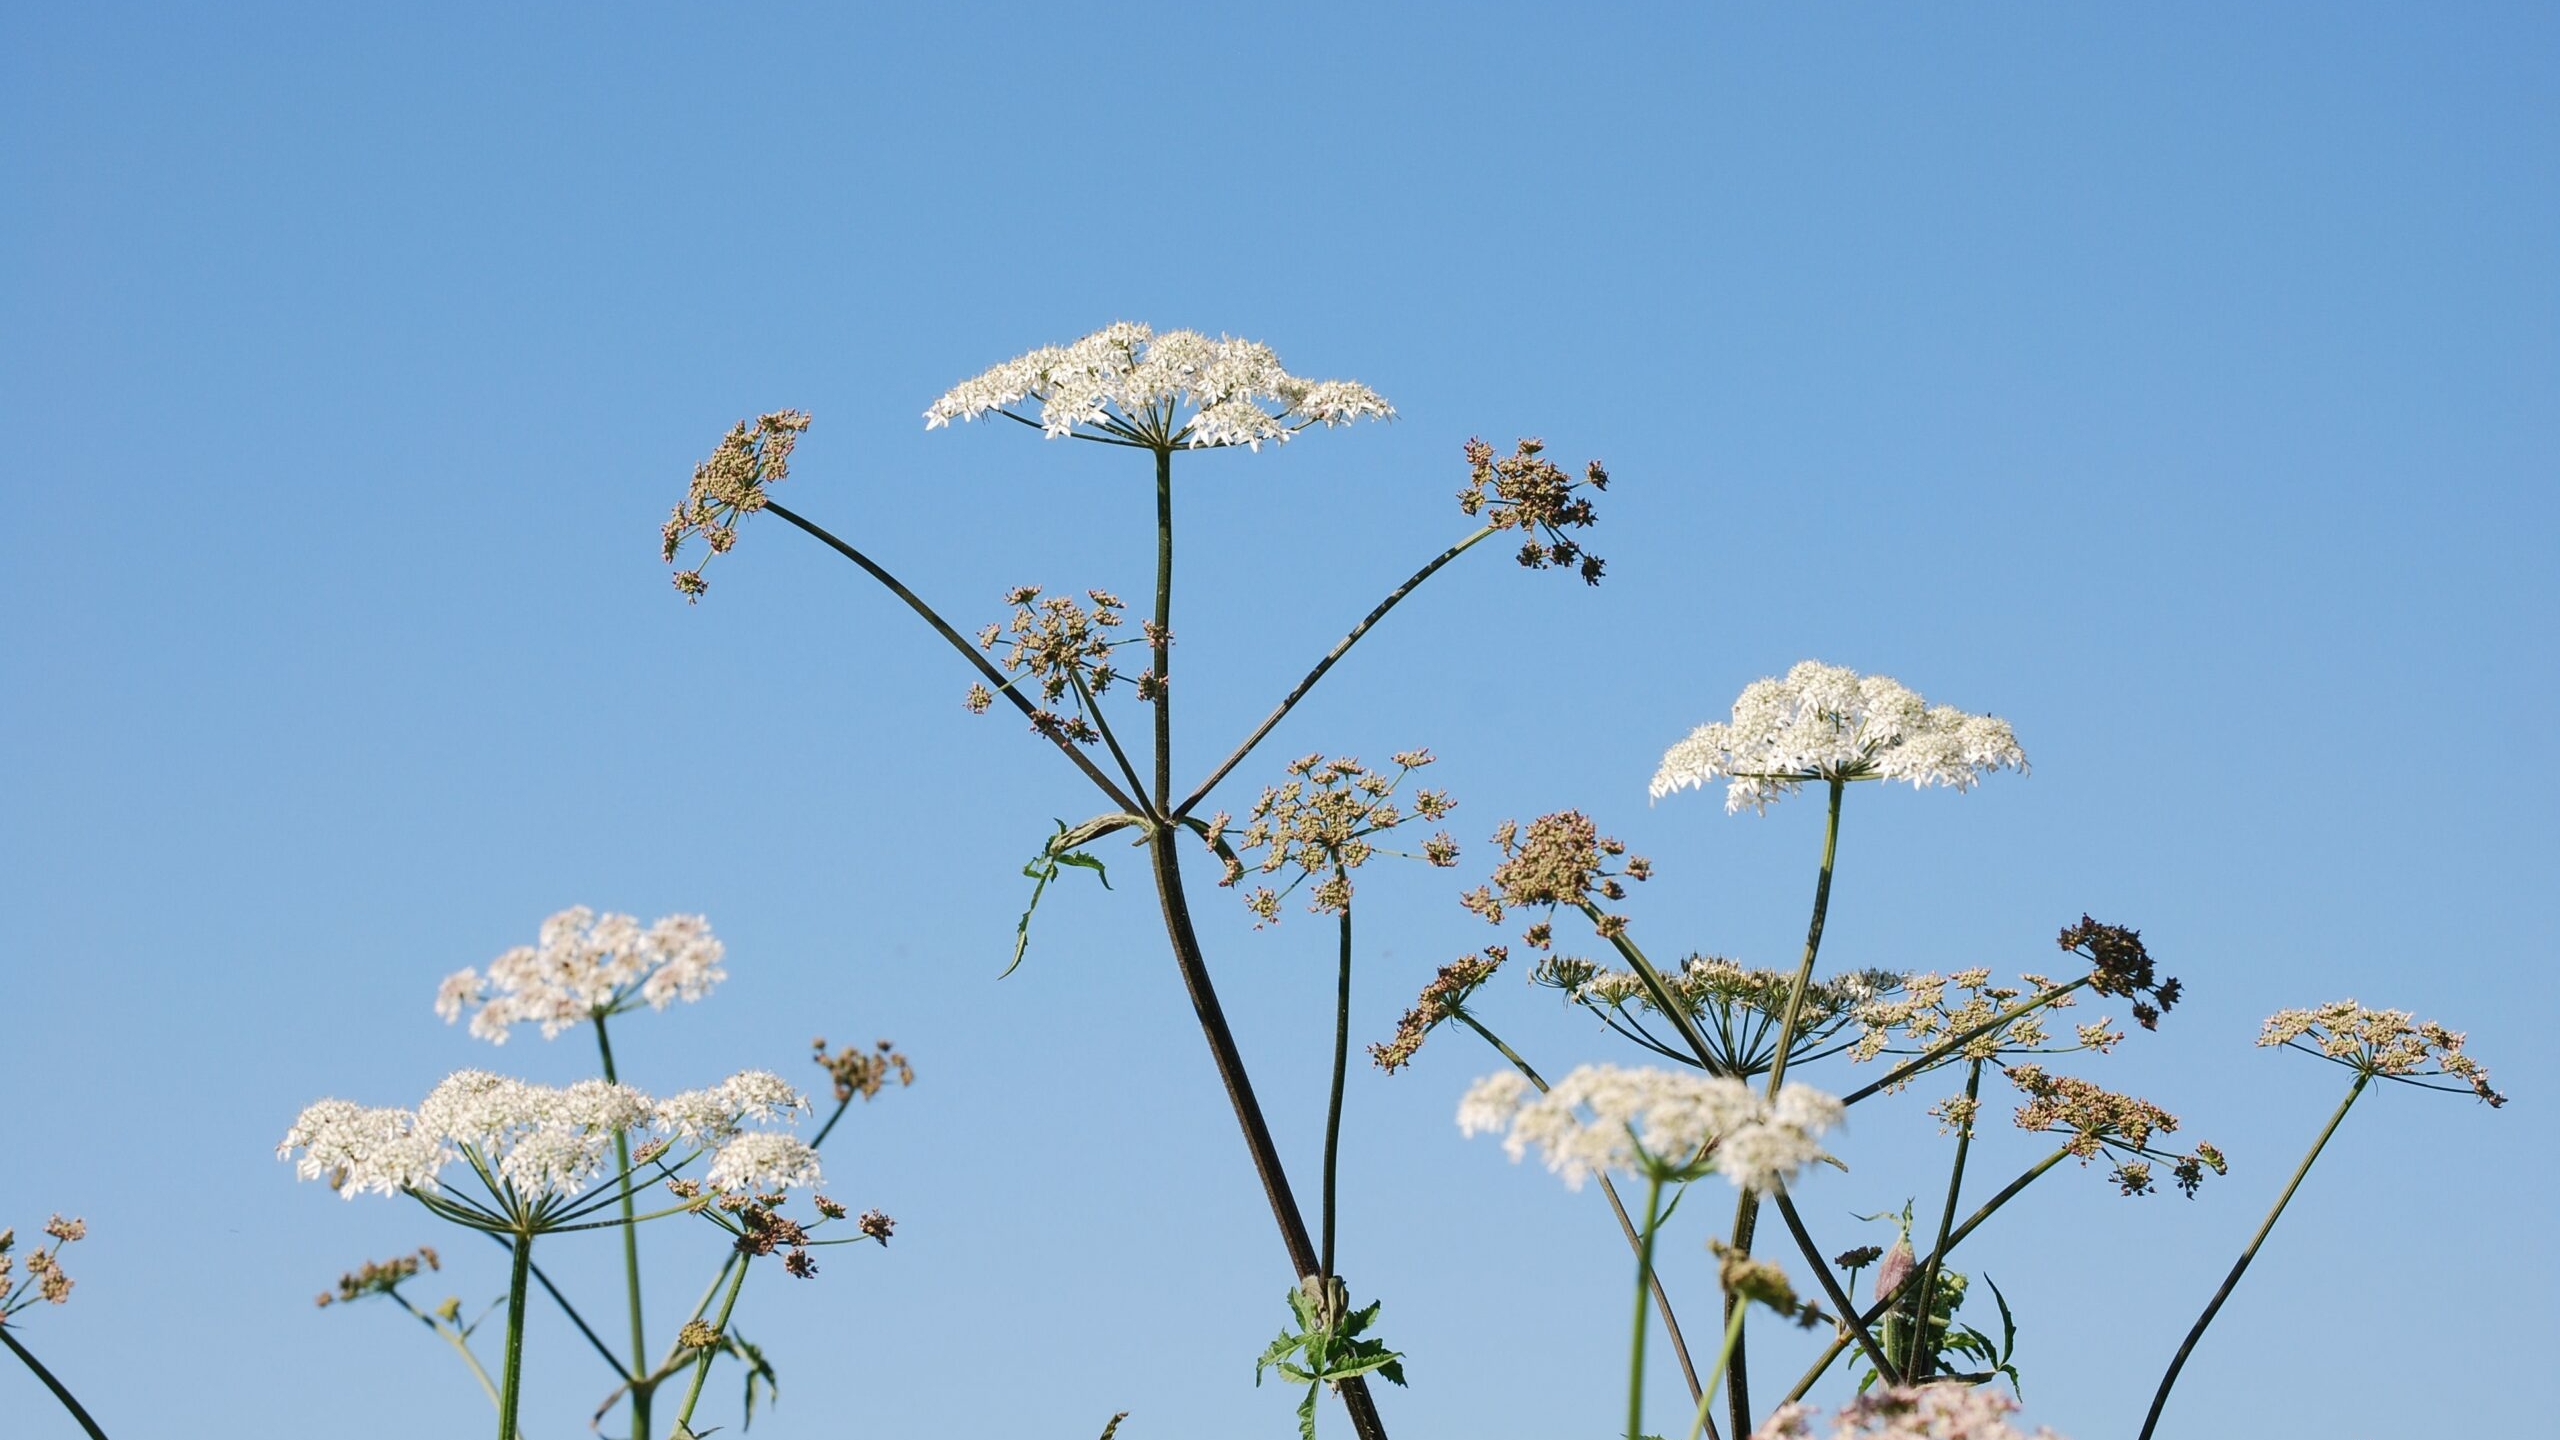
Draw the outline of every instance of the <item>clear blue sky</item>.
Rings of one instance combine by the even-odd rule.
[[[1411,602],[1277,739],[1271,755],[1435,747],[1476,875],[1495,820],[1578,804],[1657,861],[1638,936],[1777,964],[1800,936],[1819,811],[1727,819],[1708,796],[1644,803],[1655,757],[1754,678],[1818,656],[2012,719],[2036,767],[1970,794],[1856,793],[1828,951],[1843,964],[2036,966],[2082,910],[2142,928],[2190,1000],[2095,1074],[2156,1097],[2235,1161],[2201,1199],[2117,1200],[2095,1172],[2056,1174],[1975,1257],[2020,1305],[2032,1416],[2083,1440],[2129,1434],[2164,1358],[2336,1096],[2338,1072],[2249,1046],[2265,1012],[2349,994],[2467,1027],[2512,1107],[2393,1090],[2360,1107],[2182,1386],[2174,1434],[2320,1437],[2530,1430],[2551,1345],[2555,774],[2536,737],[2556,708],[2560,27],[2541,5],[1970,6],[916,7],[11,7],[0,23],[0,467],[19,532],[0,644],[0,976],[10,1034],[0,1224],[86,1213],[75,1301],[25,1331],[121,1437],[346,1428],[397,1438],[473,1433],[488,1411],[442,1350],[387,1311],[314,1313],[308,1297],[358,1260],[440,1241],[466,1295],[502,1291],[503,1270],[408,1207],[297,1186],[269,1152],[295,1110],[323,1093],[404,1104],[461,1064],[577,1074],[577,1045],[482,1047],[430,1014],[433,986],[571,904],[712,916],[736,977],[712,1003],[627,1026],[628,1072],[665,1089],[798,1059],[810,1036],[899,1039],[922,1079],[857,1118],[835,1192],[900,1217],[898,1244],[750,1294],[745,1324],[784,1371],[772,1435],[1088,1436],[1124,1408],[1127,1440],[1284,1433],[1291,1398],[1247,1383],[1289,1281],[1133,864],[1058,894],[1025,969],[999,984],[1026,853],[1087,800],[1015,723],[961,712],[965,673],[852,568],[761,522],[688,611],[653,554],[655,525],[725,425],[763,408],[815,411],[787,499],[866,544],[970,626],[1013,584],[1144,586],[1149,497],[1129,457],[984,427],[925,434],[921,407],[983,365],[1126,318],[1266,339],[1297,371],[1376,385],[1401,420],[1183,465],[1186,769],[1203,766],[1380,592],[1460,532],[1461,441],[1531,434],[1610,464],[1596,592],[1480,553]],[[1598,1204],[1455,1134],[1453,1100],[1492,1059],[1443,1036],[1407,1074],[1355,1079],[1345,1269],[1412,1361],[1398,1435],[1607,1434],[1623,1351],[1625,1256]],[[1257,936],[1213,893],[1212,958],[1290,1155],[1312,1176],[1331,979],[1323,931],[1303,917]],[[1361,1029],[1378,1038],[1433,966],[1488,939],[1445,875],[1408,870],[1364,889]],[[1918,1097],[1857,1118],[1818,1221],[1935,1192],[1944,1173]],[[604,1374],[556,1324],[534,1333],[536,1440],[573,1434]],[[1507,980],[1489,1007],[1549,1069],[1617,1052]],[[74,1433],[24,1376],[0,1369],[0,1428],[39,1440]],[[652,1230],[662,1275],[710,1265],[708,1236]],[[1703,1210],[1666,1248],[1701,1296]]]

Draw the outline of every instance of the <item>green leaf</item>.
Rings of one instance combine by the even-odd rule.
[[[1310,1382],[1306,1394],[1297,1409],[1301,1440],[1316,1440],[1315,1412],[1320,1386]]]
[[[758,1386],[762,1384],[769,1403],[778,1405],[778,1376],[760,1348],[732,1330],[723,1335],[723,1347],[745,1366],[744,1389],[744,1418],[741,1429],[751,1429],[755,1411]]]
[[[1022,875],[1035,881],[1034,890],[1017,923],[1017,936],[1011,960],[999,978],[1006,978],[1017,969],[1026,955],[1032,918],[1048,886],[1058,878],[1062,865],[1092,870],[1107,890],[1111,888],[1104,863],[1096,856],[1077,850],[1060,850],[1056,847],[1072,828],[1064,821],[1056,819],[1057,831],[1044,845],[1042,851],[1023,867]]]

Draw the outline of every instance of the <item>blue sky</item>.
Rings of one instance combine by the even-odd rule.
[[[348,1422],[389,1437],[464,1434],[487,1410],[449,1356],[388,1312],[314,1313],[308,1297],[359,1260],[441,1240],[465,1295],[502,1291],[504,1271],[409,1208],[296,1186],[270,1150],[296,1109],[324,1093],[402,1104],[466,1063],[566,1079],[588,1059],[573,1041],[489,1050],[433,1019],[432,988],[569,905],[711,915],[736,977],[711,1003],[628,1025],[626,1072],[666,1090],[800,1057],[809,1037],[899,1039],[921,1079],[858,1116],[833,1188],[900,1217],[898,1244],[749,1292],[744,1325],[783,1369],[773,1434],[1089,1435],[1124,1408],[1128,1440],[1284,1432],[1290,1397],[1248,1383],[1289,1281],[1131,859],[1046,905],[1030,963],[1000,984],[1027,853],[1086,797],[1011,721],[961,712],[965,673],[863,577],[777,524],[755,523],[689,611],[652,553],[657,521],[732,419],[788,405],[816,413],[786,498],[864,545],[972,628],[1014,583],[1144,588],[1150,496],[1129,457],[983,426],[925,434],[922,406],[986,364],[1126,318],[1265,339],[1298,371],[1376,385],[1400,420],[1182,464],[1184,769],[1203,768],[1380,593],[1460,533],[1461,442],[1532,434],[1610,465],[1596,591],[1479,552],[1396,614],[1238,780],[1244,797],[1290,754],[1435,748],[1468,860],[1364,886],[1360,1028],[1379,1037],[1434,966],[1493,937],[1454,904],[1497,819],[1579,805],[1658,863],[1635,923],[1654,950],[1791,958],[1820,832],[1812,804],[1728,819],[1710,797],[1644,801],[1657,755],[1751,680],[1818,656],[2013,720],[2036,768],[1969,794],[1855,793],[1827,953],[1844,965],[2036,967],[2082,911],[2142,928],[2189,1001],[2090,1074],[2159,1099],[2235,1162],[2199,1199],[2118,1200],[2096,1174],[2056,1173],[1974,1257],[2020,1305],[2031,1416],[2081,1438],[2130,1432],[2166,1355],[2332,1103],[2338,1072],[2249,1045],[2267,1011],[2349,995],[2466,1027],[2513,1106],[2391,1090],[2360,1106],[2182,1384],[2169,1433],[2302,1437],[2527,1428],[2554,1280],[2549,1221],[2555,771],[2531,746],[2556,704],[2560,33],[2541,6],[1369,7],[947,7],[748,9],[23,7],[0,19],[0,393],[17,596],[0,620],[0,942],[12,1105],[0,1224],[87,1214],[75,1301],[24,1331],[119,1436]],[[1397,1434],[1607,1434],[1622,1370],[1625,1256],[1601,1209],[1450,1125],[1455,1096],[1493,1059],[1442,1036],[1407,1074],[1354,1077],[1344,1269],[1412,1361]],[[1312,1182],[1332,976],[1313,916],[1258,934],[1211,892],[1211,957],[1287,1150]],[[1809,1214],[1840,1249],[1869,1237],[1844,1216],[1938,1190],[1944,1159],[1918,1096],[1859,1116]],[[573,1432],[606,1383],[565,1327],[534,1332],[536,1438]],[[1624,1055],[1508,980],[1487,1007],[1547,1069]],[[668,1296],[713,1264],[704,1236],[649,1231]],[[73,1434],[24,1376],[0,1375],[13,1434]],[[1705,1313],[1702,1205],[1665,1249]]]

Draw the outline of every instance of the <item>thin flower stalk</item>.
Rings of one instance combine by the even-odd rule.
[[[1962,1180],[1975,1127],[1983,1063],[1978,1060],[1969,1064],[1961,1116],[1940,1224],[1929,1258],[1923,1267],[1914,1313],[1924,1319],[1931,1315],[1939,1275],[1960,1196]],[[1905,1368],[1907,1381],[1916,1384],[1926,1380],[1936,1357],[1920,1339],[1926,1325],[1914,1326],[1914,1349]]]
[[[1715,1433],[1711,1418],[1714,1396],[1734,1357],[1739,1342],[1747,1309],[1737,1306],[1732,1307],[1718,1352],[1704,1388],[1696,1396],[1696,1410],[1687,1440],[1700,1440]]]

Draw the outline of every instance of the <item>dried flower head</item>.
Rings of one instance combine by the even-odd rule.
[[[2175,1006],[2183,990],[2177,978],[2157,979],[2155,963],[2142,943],[2139,931],[2098,922],[2085,914],[2077,925],[2064,928],[2057,937],[2060,948],[2087,958],[2093,966],[2089,987],[2098,994],[2133,997],[2132,1014],[2145,1029],[2155,1029],[2161,1014]],[[2156,1007],[2140,997],[2147,994],[2157,1001]]]
[[[1661,977],[1672,1002],[1699,1024],[1695,1027],[1709,1045],[1709,1067],[1716,1073],[1749,1076],[1765,1073],[1774,1061],[1776,1038],[1794,987],[1794,972],[1747,967],[1723,957],[1693,954],[1676,970]],[[1684,1042],[1656,1034],[1646,1018],[1661,1015],[1661,1000],[1637,971],[1608,969],[1583,958],[1559,956],[1540,962],[1531,981],[1561,991],[1568,1000],[1598,1014],[1619,1033],[1671,1060],[1695,1066],[1700,1059]],[[1835,1039],[1867,1007],[1899,990],[1904,977],[1885,970],[1859,970],[1813,980],[1806,985],[1788,1061],[1791,1066],[1835,1053],[1844,1046]]]
[[[1313,424],[1336,425],[1367,417],[1392,418],[1394,409],[1371,389],[1350,381],[1310,381],[1288,374],[1267,345],[1179,329],[1158,334],[1145,325],[1121,322],[1062,347],[1044,347],[988,370],[944,394],[924,412],[928,430],[994,413],[1041,429],[1052,438],[1077,435],[1161,451],[1281,442]],[[1030,399],[1041,403],[1036,422],[1013,408]]]
[[[1717,1257],[1720,1289],[1741,1302],[1762,1304],[1781,1316],[1809,1326],[1823,1318],[1818,1311],[1798,1299],[1782,1266],[1756,1258],[1718,1239],[1710,1239],[1709,1248]]]
[[[812,421],[805,412],[785,411],[761,415],[752,427],[741,420],[695,472],[686,500],[675,508],[662,530],[662,558],[672,566],[689,539],[702,538],[708,551],[693,568],[675,573],[674,585],[692,603],[708,588],[701,574],[710,556],[727,552],[735,543],[738,523],[766,506],[768,488],[787,477],[789,455]]]
[[[1408,809],[1394,798],[1403,781],[1435,759],[1427,750],[1397,752],[1394,773],[1370,769],[1351,756],[1332,759],[1314,753],[1290,762],[1284,784],[1266,788],[1254,804],[1228,858],[1228,873],[1222,884],[1234,884],[1246,872],[1241,853],[1264,852],[1252,868],[1261,875],[1288,874],[1281,889],[1259,886],[1245,898],[1262,925],[1277,921],[1280,898],[1307,883],[1312,912],[1343,915],[1353,896],[1349,875],[1378,853],[1405,855],[1378,847],[1375,838],[1415,819],[1437,822],[1455,808],[1445,791],[1418,789]],[[1456,863],[1457,847],[1444,832],[1433,837],[1415,857],[1442,868]]]
[[[858,1095],[867,1102],[877,1097],[893,1074],[901,1088],[913,1085],[914,1072],[908,1058],[887,1039],[878,1040],[868,1051],[851,1045],[831,1055],[823,1036],[813,1040],[814,1061],[831,1076],[835,1098],[844,1103]]]
[[[440,1256],[432,1247],[421,1247],[414,1252],[378,1262],[368,1260],[357,1270],[341,1274],[334,1293],[322,1293],[316,1297],[316,1304],[324,1308],[333,1303],[350,1303],[369,1296],[393,1294],[402,1283],[422,1272],[440,1270]]]
[[[1007,590],[1004,602],[1013,607],[1008,622],[986,625],[976,636],[981,649],[993,653],[999,641],[1009,642],[996,663],[1017,678],[1008,687],[1027,681],[1037,685],[1042,702],[1032,710],[1033,729],[1044,735],[1090,744],[1101,737],[1092,707],[1120,676],[1111,659],[1114,648],[1138,642],[1114,635],[1126,619],[1126,607],[1117,595],[1098,589],[1086,591],[1090,606],[1065,595],[1042,597],[1041,587],[1026,585]],[[995,697],[982,685],[972,684],[964,702],[970,712],[984,714]],[[1068,714],[1053,709],[1064,703]]]
[[[661,1011],[677,1000],[692,1002],[705,998],[728,974],[721,966],[725,951],[702,915],[666,915],[644,929],[632,915],[598,914],[583,906],[558,912],[543,922],[535,945],[515,947],[490,962],[485,975],[467,967],[446,978],[439,988],[435,1010],[449,1024],[458,1019],[464,1006],[477,1004],[469,1026],[473,1036],[502,1045],[516,1024],[538,1023],[546,1040],[578,1024],[647,1006]]]
[[[2127,1196],[2151,1193],[2151,1160],[2170,1162],[2178,1188],[2192,1199],[2206,1171],[2227,1174],[2227,1162],[2217,1148],[2203,1143],[2184,1153],[2153,1146],[2153,1137],[2176,1132],[2178,1119],[2153,1102],[2111,1091],[2086,1080],[2048,1074],[2040,1065],[2024,1064],[2004,1068],[2003,1074],[2027,1098],[2015,1115],[2019,1129],[2067,1136],[2064,1148],[2085,1162],[2105,1154],[2116,1162],[2109,1176]]]
[[[1615,863],[1626,851],[1622,842],[1598,834],[1594,822],[1577,810],[1539,816],[1523,832],[1516,822],[1506,821],[1494,833],[1493,842],[1504,857],[1493,870],[1490,885],[1477,887],[1461,898],[1464,907],[1499,925],[1510,908],[1550,910],[1557,906],[1594,904],[1593,897],[1614,902],[1627,894],[1621,879],[1641,881],[1650,877],[1650,864],[1641,857],[1629,857],[1621,869]],[[1553,944],[1548,923],[1533,924],[1523,938],[1532,948],[1546,950]],[[1596,924],[1605,937],[1624,929],[1624,916],[1602,914]]]
[[[83,1240],[88,1230],[84,1219],[63,1217],[53,1214],[42,1231],[53,1243],[32,1248],[19,1257],[14,1228],[0,1228],[0,1325],[6,1325],[10,1317],[38,1303],[65,1304],[76,1283],[62,1268],[59,1258],[63,1246]],[[23,1262],[24,1274],[16,1273]]]
[[[896,1222],[891,1217],[875,1208],[865,1212],[855,1220],[859,1233],[873,1239],[885,1247],[892,1236]]]
[[[2451,1077],[2491,1107],[2503,1106],[2507,1098],[2490,1087],[2487,1069],[2464,1052],[2466,1036],[2434,1022],[2416,1022],[2409,1011],[2368,1009],[2349,999],[2313,1008],[2280,1011],[2264,1023],[2259,1046],[2290,1046],[2366,1074],[2432,1089],[2454,1089],[2427,1083],[2432,1077]]]
[[[1608,1171],[1692,1177],[1714,1169],[1742,1189],[1765,1190],[1786,1180],[1821,1155],[1817,1137],[1837,1122],[1842,1110],[1838,1099],[1801,1085],[1786,1085],[1772,1103],[1739,1080],[1664,1070],[1580,1066],[1541,1094],[1516,1072],[1501,1072],[1479,1081],[1463,1100],[1457,1117],[1464,1135],[1507,1130],[1505,1150],[1516,1163],[1534,1144],[1550,1169],[1577,1191],[1588,1176]]]
[[[2006,768],[2026,773],[2027,761],[2006,721],[1926,704],[1920,696],[1894,680],[1808,660],[1795,665],[1784,679],[1764,678],[1746,687],[1733,705],[1731,721],[1705,724],[1666,752],[1649,789],[1654,799],[1719,778],[1728,781],[1726,811],[1759,810],[1809,781],[1887,780],[1968,790],[1984,775]]]
[[[1591,526],[1597,518],[1588,495],[1575,495],[1576,489],[1606,490],[1610,476],[1598,460],[1589,461],[1579,480],[1543,457],[1544,441],[1526,437],[1518,441],[1513,455],[1498,458],[1495,449],[1480,439],[1469,439],[1464,450],[1471,469],[1469,484],[1457,494],[1461,509],[1469,516],[1483,515],[1489,529],[1517,529],[1524,535],[1518,563],[1529,569],[1555,568],[1578,572],[1587,584],[1598,585],[1606,563],[1564,532]]]
[[[1374,1064],[1389,1074],[1411,1062],[1433,1028],[1459,1014],[1468,998],[1494,974],[1507,959],[1507,950],[1500,946],[1487,946],[1482,956],[1470,954],[1443,966],[1419,994],[1415,1004],[1400,1019],[1394,1036],[1388,1041],[1369,1046]]]
[[[2047,1028],[2050,1012],[2073,1008],[2075,982],[2056,983],[2052,978],[2030,973],[2019,976],[2017,984],[1994,984],[1989,969],[1975,968],[1944,975],[1926,972],[1902,976],[1898,991],[1856,1006],[1851,1015],[1863,1032],[1849,1051],[1861,1063],[1884,1054],[1917,1054],[1936,1050],[1960,1034],[1970,1037],[1923,1070],[1898,1080],[1895,1089],[1940,1066],[1976,1061],[1988,1063],[2005,1056],[2065,1054],[2083,1050],[2107,1050],[2122,1037],[2103,1018],[2074,1028],[2070,1041],[2058,1041]]]

